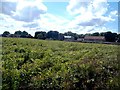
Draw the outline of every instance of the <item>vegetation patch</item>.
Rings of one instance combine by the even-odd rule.
[[[66,42],[62,41],[53,41],[41,40],[17,38],[2,38],[2,56],[2,86],[2,90],[55,90],[115,90],[120,88],[119,84],[120,84],[119,74],[118,55],[119,50],[119,46],[115,45],[111,45],[86,43]]]

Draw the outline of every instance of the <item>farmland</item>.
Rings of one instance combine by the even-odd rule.
[[[95,44],[72,42],[57,41],[45,40],[30,39],[16,38],[2,38],[2,61],[1,59],[2,65],[2,90],[55,90],[97,90],[113,90],[119,88],[119,82],[118,76],[119,74],[118,57],[117,57],[119,50],[117,45],[116,45]]]

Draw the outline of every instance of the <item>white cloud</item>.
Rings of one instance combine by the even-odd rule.
[[[111,31],[111,29],[107,27],[103,26],[101,27],[97,27],[93,28],[94,29],[90,31],[88,30],[87,32],[93,33],[96,32],[100,32],[98,33],[103,32]]]
[[[71,15],[82,14],[86,13],[87,12],[92,12],[93,13],[94,11],[94,14],[100,13],[98,14],[104,14],[106,12],[107,8],[107,0],[87,0],[86,2],[82,0],[70,0],[68,7],[67,5],[67,10]]]
[[[40,15],[46,13],[47,9],[47,8],[43,3],[38,0],[32,1],[34,0],[15,0],[10,2],[9,0],[5,2],[1,2],[2,4],[2,11],[1,9],[2,12],[1,13],[9,15],[16,20],[20,21],[31,22],[35,20],[36,19],[40,18]]]
[[[111,17],[118,16],[118,11],[114,10],[116,11],[111,11],[109,16]]]
[[[50,30],[56,30],[60,32],[64,32],[66,27],[65,25],[67,25],[67,23],[71,22],[65,18],[60,16],[56,16],[52,14],[48,13],[47,13],[43,15],[41,15],[41,19],[38,21],[36,22],[39,23],[39,28],[40,26],[41,30],[49,31]]]
[[[49,13],[45,13],[47,14],[41,15],[41,19],[42,21],[46,21],[46,20],[50,23],[56,23],[54,24],[59,23],[60,25],[63,24],[68,23],[70,21],[65,18],[61,16],[57,16]]]
[[[69,3],[69,5],[67,7],[67,11],[72,15],[81,14],[85,12],[88,5],[88,2],[80,2],[80,0],[70,0]]]
[[[116,19],[113,19],[110,17],[101,16],[97,17],[91,16],[88,18],[89,17],[79,16],[75,19],[77,23],[75,24],[82,26],[100,26],[105,24],[106,23],[110,21],[114,21]],[[85,18],[85,19],[84,20],[84,18]]]
[[[0,33],[1,31],[0,35],[1,34],[5,31],[10,31],[8,32],[13,33],[18,30],[24,31],[25,29],[28,33],[30,29],[29,28],[25,28],[22,26],[26,23],[25,22],[19,21],[14,20],[14,19],[7,15],[1,14],[0,15],[1,19],[0,17]],[[31,32],[30,31],[30,33],[31,33]]]
[[[34,28],[38,27],[38,23],[34,22],[30,23],[26,23],[22,25],[24,28]]]
[[[2,26],[6,26],[10,28],[9,26],[12,26],[21,27],[24,22],[15,21],[14,19],[7,15],[1,14],[0,15],[1,19],[0,17]],[[16,23],[17,23],[17,24],[16,25]]]
[[[18,29],[22,31],[25,30],[34,36],[35,31],[45,31],[56,30],[62,33],[69,31],[71,31],[75,33],[84,33],[84,34],[88,32],[97,32],[99,31],[104,32],[109,30],[111,30],[103,25],[107,23],[108,22],[116,20],[112,17],[114,17],[117,15],[117,11],[113,11],[108,15],[109,16],[105,15],[108,10],[108,6],[107,2],[104,2],[104,0],[91,0],[91,2],[77,2],[82,0],[70,0],[68,7],[67,5],[67,10],[71,15],[73,17],[72,20],[69,20],[62,16],[58,16],[51,14],[47,12],[47,7],[42,4],[44,3],[38,2],[39,0],[34,1],[36,2],[31,2],[34,0],[30,0],[28,3],[28,0],[7,0],[10,2],[5,2],[2,7],[3,11],[0,17],[1,21],[4,17],[3,24],[0,24],[1,28],[0,29],[3,30],[8,30],[12,31],[12,33]]]
[[[114,16],[115,17],[117,13],[117,11],[112,11],[109,15],[105,14],[108,12],[108,8],[109,4],[108,4],[107,0],[91,0],[87,2],[83,2],[82,0],[70,0],[69,4],[66,9],[67,9],[67,10],[71,15],[75,17],[75,19],[70,22],[68,26],[71,26],[72,24],[72,28],[77,28],[79,27],[81,31],[78,32],[82,32],[82,29],[84,29],[84,32],[89,31],[93,31],[97,30],[100,31],[97,29],[96,28],[103,26],[104,28],[104,25],[108,22],[116,21],[115,20]],[[106,28],[102,29],[102,31],[106,30],[104,29]]]
[[[13,2],[26,1],[36,1],[43,2],[43,0],[1,0],[1,2]]]
[[[77,15],[80,17],[76,19],[79,19],[79,22],[87,22],[88,23],[90,21],[94,21],[94,19],[102,16],[103,18],[103,16],[107,11],[107,7],[108,5],[106,0],[92,0],[89,2],[80,2],[80,0],[70,0],[70,2],[68,6],[67,5],[67,10],[70,14]],[[102,19],[101,17],[99,20]]]
[[[0,8],[1,8],[0,13],[2,13],[6,15],[10,15],[11,16],[13,11],[14,13],[16,11],[16,7],[17,3],[15,2],[0,2],[0,5],[2,5]]]
[[[1,0],[1,2],[17,2],[19,0]]]

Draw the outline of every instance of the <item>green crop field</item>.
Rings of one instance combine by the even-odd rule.
[[[118,49],[119,50],[117,45],[112,45],[83,43],[73,42],[58,41],[44,40],[30,39],[16,38],[2,38],[2,42],[0,45],[2,44],[2,48],[1,52],[2,58],[1,62],[2,66],[0,69],[2,70],[2,90],[115,90],[119,88],[119,83],[120,81],[118,75],[119,75],[118,56],[117,58],[118,53]]]

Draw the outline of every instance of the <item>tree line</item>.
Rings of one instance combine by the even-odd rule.
[[[0,36],[5,37],[15,37],[28,38],[32,38],[46,40],[44,39],[59,40],[63,40],[66,38],[63,36],[71,36],[75,39],[73,40],[77,40],[79,38],[84,38],[86,36],[104,36],[106,41],[111,42],[117,42],[115,41],[120,42],[120,34],[109,32],[111,31],[105,32],[98,33],[100,32],[98,32],[86,34],[80,34],[74,33],[70,31],[64,33],[60,33],[57,31],[52,31],[52,30],[47,32],[43,31],[36,31],[34,36],[33,36],[27,32],[26,31],[22,31],[18,30],[20,31],[16,31],[14,32],[16,33],[12,34],[8,31],[2,32],[4,33]]]

